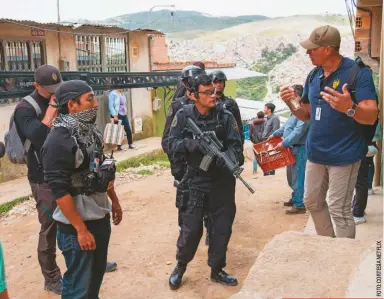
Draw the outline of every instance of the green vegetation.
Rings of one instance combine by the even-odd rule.
[[[238,83],[237,90],[237,96],[243,98],[251,100],[259,101],[263,101],[268,92],[267,87],[267,78],[265,77],[254,77],[256,78],[251,78],[241,79],[236,82]]]
[[[275,66],[281,63],[285,60],[291,56],[298,50],[292,43],[285,46],[282,42],[275,50],[271,50],[267,47],[262,50],[262,57],[258,63],[250,69],[264,74],[268,74]],[[259,101],[263,101],[268,92],[267,87],[267,77],[256,77],[254,78],[250,78],[238,80],[237,92],[237,96],[249,99]],[[274,87],[273,91],[276,92],[278,87]]]
[[[161,150],[157,150],[150,153],[141,155],[122,161],[117,164],[117,172],[122,172],[124,169],[138,167],[142,165],[146,166],[155,164],[159,164],[164,167],[170,167],[168,159],[166,154]]]
[[[9,212],[12,208],[21,203],[29,199],[29,196],[24,197],[18,198],[10,202],[3,204],[0,205],[0,217]]]

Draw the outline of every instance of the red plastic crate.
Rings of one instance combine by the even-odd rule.
[[[253,145],[253,150],[256,156],[257,161],[264,173],[293,164],[296,162],[291,148],[284,148],[283,150],[279,151],[274,150],[274,147],[278,144],[284,140],[280,137],[275,137],[275,136],[270,139]]]

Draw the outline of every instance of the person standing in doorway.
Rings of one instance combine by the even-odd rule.
[[[115,123],[118,123],[118,120],[121,120],[125,130],[128,142],[129,149],[135,149],[135,146],[133,144],[132,132],[127,114],[126,98],[121,89],[111,90],[108,97],[109,101],[109,111],[111,118],[113,118]],[[118,150],[123,150],[123,147],[120,145],[118,145]]]

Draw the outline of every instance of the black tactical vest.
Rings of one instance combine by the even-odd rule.
[[[226,119],[225,116],[226,112],[228,114],[225,110],[216,108],[213,112],[211,112],[205,117],[196,117],[194,109],[194,105],[185,105],[183,108],[187,118],[191,118],[196,124],[203,132],[214,131],[219,140],[223,142],[225,138],[225,127],[224,127]],[[183,130],[183,134],[188,134],[184,136],[186,137],[192,135],[192,132],[187,125]]]

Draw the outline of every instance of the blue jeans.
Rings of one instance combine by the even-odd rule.
[[[294,206],[299,207],[304,207],[303,197],[304,193],[305,170],[307,158],[305,145],[300,145],[302,146],[297,146],[293,147],[293,152],[295,157],[296,163],[291,165],[287,166],[287,178],[288,184],[291,188],[293,190],[292,195],[292,201]]]
[[[257,165],[258,167],[256,156],[254,156],[253,161],[253,173],[256,173],[257,171]]]
[[[132,132],[129,121],[127,115],[120,115],[119,113],[118,118],[118,119],[122,120],[122,124],[124,127],[126,134],[128,142],[129,146],[130,145],[133,143]]]
[[[105,226],[90,230],[94,237],[96,242],[96,250],[82,251],[77,239],[77,235],[69,233],[57,232],[58,247],[62,252],[64,256],[67,269],[63,277],[63,282],[62,299],[97,299],[105,271],[107,259],[108,246],[111,232],[110,219],[109,215],[108,215],[105,222]]]

